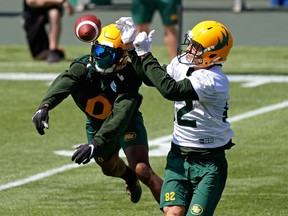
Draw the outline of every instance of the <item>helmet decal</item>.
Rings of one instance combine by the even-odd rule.
[[[233,37],[231,33],[222,23],[212,20],[207,20],[199,23],[192,28],[185,36],[184,42],[178,47],[177,54],[178,61],[191,67],[205,67],[210,66],[216,64],[221,64],[227,60],[227,56],[230,50],[233,46]],[[202,47],[202,51],[199,51],[200,46]],[[194,50],[194,54],[192,51],[192,46]],[[195,49],[197,51],[195,54]]]
[[[226,46],[227,46],[229,39],[229,35],[226,29],[224,29],[226,33],[226,35],[221,31],[223,38],[222,42],[221,43],[219,36],[218,38],[218,42],[216,46],[214,47],[213,51],[215,51],[221,49]]]

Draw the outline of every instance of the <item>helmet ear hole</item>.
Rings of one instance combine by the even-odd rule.
[[[218,55],[216,54],[211,54],[210,53],[209,58],[212,59]]]

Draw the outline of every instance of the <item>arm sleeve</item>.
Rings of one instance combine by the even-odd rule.
[[[80,64],[73,64],[69,70],[62,73],[53,81],[48,90],[43,100],[42,101],[40,107],[44,104],[49,104],[49,110],[53,109],[54,108],[59,104],[73,92],[77,86],[78,82],[85,77],[86,77],[86,69],[84,65]]]
[[[137,67],[140,66],[137,62],[139,62],[139,60],[141,64],[141,59],[137,56],[137,54],[135,50],[132,50],[128,52],[130,58],[138,76],[143,82],[146,85],[152,87],[156,87],[153,84],[145,74],[145,71],[142,70],[142,67]]]
[[[127,128],[131,121],[133,115],[136,111],[139,106],[139,104],[141,100],[141,96],[136,92],[132,93],[122,94],[118,96],[114,103],[114,106],[112,111],[108,117],[104,122],[99,130],[96,134],[94,138],[94,141],[101,146],[102,145],[109,142],[112,139],[118,136]]]
[[[154,85],[164,98],[173,101],[198,100],[198,96],[193,87],[190,80],[186,79],[179,81],[174,80],[166,71],[165,68],[161,67],[156,58],[153,57],[151,53],[147,55],[144,59],[140,59],[142,58],[134,55],[135,54],[130,53],[130,57],[137,73],[142,80],[143,75],[147,79]]]

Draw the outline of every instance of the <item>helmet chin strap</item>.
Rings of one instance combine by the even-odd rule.
[[[188,60],[187,57],[187,53],[184,53],[186,54],[182,54],[181,56],[178,56],[178,61],[183,64],[188,65],[186,66],[193,68],[198,66],[192,61],[194,60]]]
[[[216,62],[221,58],[219,57],[216,58],[212,61],[211,62],[209,65],[210,66],[216,64]],[[217,62],[220,64],[221,64],[225,61],[221,62]]]
[[[195,67],[199,68],[203,68],[215,65],[216,63],[219,64],[223,64],[225,61],[226,60],[222,61],[218,61],[222,58],[218,57],[217,57],[211,61],[209,65],[204,66],[200,66],[196,63],[193,60],[195,59],[189,60],[187,57],[187,53],[182,53],[184,54],[178,55],[178,61],[181,63],[186,65],[191,68],[195,68]]]

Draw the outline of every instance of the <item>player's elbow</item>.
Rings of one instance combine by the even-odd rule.
[[[171,101],[175,101],[177,98],[177,94],[169,92],[170,91],[162,91],[160,92],[162,96],[166,99]]]

